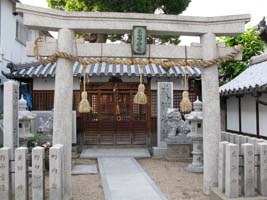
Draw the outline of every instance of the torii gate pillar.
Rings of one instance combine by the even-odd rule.
[[[204,193],[209,194],[211,187],[216,187],[218,184],[218,148],[220,140],[221,129],[220,124],[220,105],[219,92],[218,67],[219,66],[215,65],[207,68],[202,68],[201,78],[203,107],[203,142],[204,164],[203,189]],[[216,36],[212,33],[208,33],[204,34],[200,37],[201,43],[203,46],[203,59],[208,61],[217,57]]]
[[[54,113],[53,120],[54,118],[53,127],[53,144],[64,144],[64,175],[63,173],[64,181],[63,183],[64,187],[63,192],[64,196],[63,200],[70,200],[72,197],[71,171],[72,135],[72,109],[73,87],[73,72],[72,70],[73,62],[69,60],[59,58],[57,62],[55,81],[54,107]],[[74,31],[69,29],[60,29],[58,33],[58,51],[60,51],[72,54],[74,34]]]

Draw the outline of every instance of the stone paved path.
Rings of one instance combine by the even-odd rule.
[[[105,198],[105,200],[167,200],[167,199],[139,164],[134,158],[126,157],[102,157],[98,159],[99,168],[103,186]]]

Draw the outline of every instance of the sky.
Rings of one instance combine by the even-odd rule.
[[[267,0],[191,0],[191,2],[185,11],[180,15],[193,16],[221,16],[225,15],[244,14],[251,14],[251,21],[248,25],[254,26],[258,24],[261,19],[265,16],[267,17]],[[21,0],[22,3],[37,6],[43,7],[47,7],[47,0]],[[180,44],[187,44],[191,42],[198,42],[199,40],[198,38],[190,37],[181,37],[182,43]]]

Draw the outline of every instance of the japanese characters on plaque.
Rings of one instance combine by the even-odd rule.
[[[147,36],[146,31],[146,27],[144,26],[135,26],[133,27],[132,36],[132,50],[133,54],[142,54],[140,55],[146,54],[146,38]]]
[[[158,124],[158,131],[159,131],[158,135],[160,135],[160,142],[164,140],[167,138],[168,132],[168,125],[166,120],[167,112],[168,108],[172,108],[173,106],[173,83],[171,82],[158,82]]]

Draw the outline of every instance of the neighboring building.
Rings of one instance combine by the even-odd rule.
[[[101,64],[89,65],[87,70],[90,82],[87,85],[88,98],[93,109],[93,113],[83,114],[77,113],[78,144],[120,144],[143,145],[153,145],[156,141],[157,113],[157,82],[171,81],[174,85],[174,107],[178,108],[182,97],[183,86],[182,79],[184,70],[180,67],[172,67],[168,69],[153,64],[147,65],[144,69],[144,82],[146,86],[146,92],[148,99],[148,103],[144,105],[138,105],[133,103],[133,98],[136,93],[139,82],[139,67],[133,65],[129,66],[125,65],[111,65],[103,63]],[[37,63],[20,65],[8,65],[12,72],[4,74],[8,78],[15,79],[19,81],[29,83],[30,92],[32,98],[33,110],[52,110],[54,99],[54,82],[56,63],[52,63],[44,66]],[[74,83],[73,90],[73,110],[77,110],[78,105],[80,101],[80,96],[82,89],[81,76],[82,78],[82,66],[78,63],[74,63],[73,68]],[[200,81],[196,80],[200,78],[201,73],[198,68],[191,67],[187,68],[190,76],[190,96],[191,102],[196,101],[196,95],[200,95]],[[121,120],[117,121],[116,110],[118,106]]]
[[[265,44],[265,50],[267,53],[267,26],[265,16],[259,23],[256,28],[257,28],[258,32],[259,30],[259,35],[262,40]]]
[[[225,112],[225,127],[221,127],[227,131],[235,133],[267,138],[267,53],[256,57],[253,57],[250,61],[250,66],[243,72],[238,76],[231,81],[220,87],[220,91],[222,102],[224,102],[223,107],[223,112]]]
[[[32,31],[28,29],[23,25],[22,20],[22,16],[15,13],[15,4],[20,2],[17,0],[1,0],[0,3],[0,54],[1,52],[0,59],[0,71],[8,72],[6,67],[8,63],[23,63],[32,61],[33,59],[26,56],[25,48],[26,46],[26,41],[32,40],[36,37],[37,31]],[[0,113],[3,112],[3,82],[6,81],[6,78],[0,74]]]

